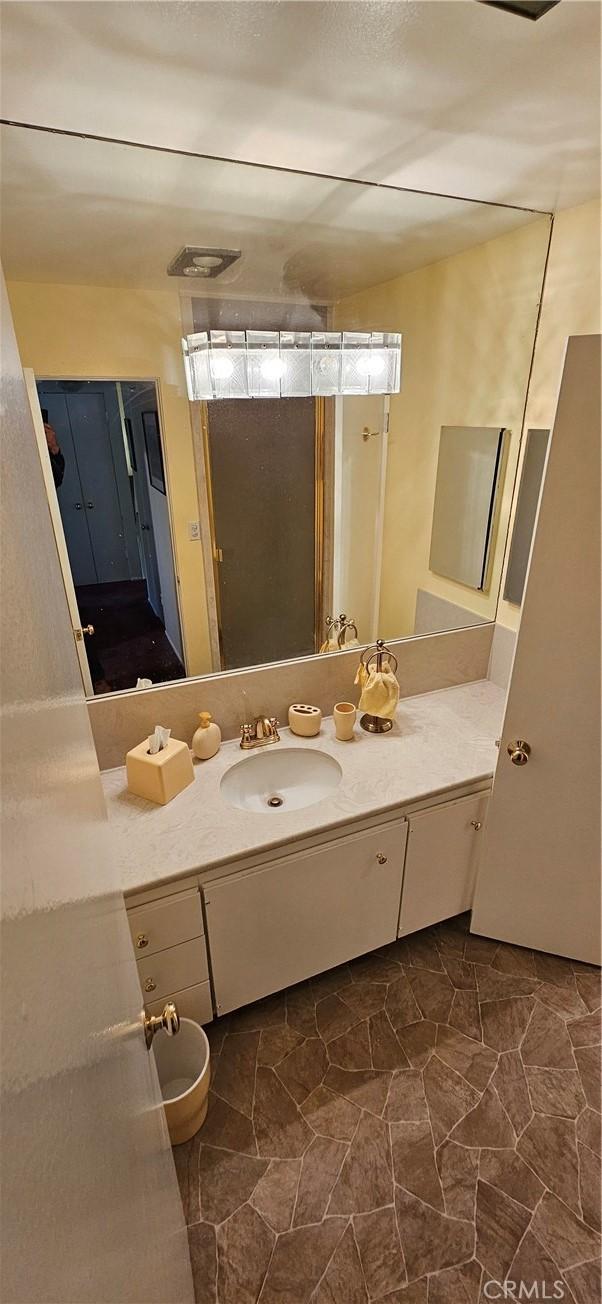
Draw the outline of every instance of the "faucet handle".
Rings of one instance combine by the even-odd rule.
[[[243,740],[250,737],[252,733],[252,726],[247,723],[243,723],[240,728],[241,737]]]

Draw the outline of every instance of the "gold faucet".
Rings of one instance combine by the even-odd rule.
[[[241,729],[241,738],[240,747],[244,750],[252,749],[280,741],[280,736],[278,732],[278,720],[274,717],[266,717],[260,716],[255,719],[253,724],[242,724]]]

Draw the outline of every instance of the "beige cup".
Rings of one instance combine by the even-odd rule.
[[[336,736],[338,740],[347,741],[352,739],[357,712],[356,708],[353,704],[346,702],[336,703],[333,709],[333,715],[335,726]]]

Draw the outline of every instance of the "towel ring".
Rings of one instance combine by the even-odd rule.
[[[327,616],[325,621],[327,642],[335,638],[338,646],[338,650],[344,650],[347,639],[347,631],[352,630],[357,641],[358,638],[357,625],[355,621],[347,617],[346,613],[340,613],[338,617],[332,616]]]
[[[360,660],[367,669],[372,659],[376,657],[376,667],[378,672],[382,671],[382,666],[383,656],[394,662],[393,673],[396,673],[398,668],[398,660],[396,656],[386,645],[382,639],[378,639],[375,644],[367,648],[362,652]]]
[[[339,629],[337,640],[340,651],[344,648],[347,640],[347,631],[352,630],[357,641],[358,635],[357,626],[355,621],[347,618],[346,613],[341,613],[338,619]]]
[[[394,662],[393,673],[395,674],[398,668],[398,660],[396,656],[386,645],[382,639],[378,639],[375,644],[363,650],[360,661],[366,670],[375,657],[377,674],[382,672],[383,658],[387,658],[390,662]],[[360,725],[365,731],[373,733],[382,733],[390,731],[393,726],[393,721],[366,713],[360,718]]]

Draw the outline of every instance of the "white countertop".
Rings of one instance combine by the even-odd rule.
[[[323,720],[321,732],[315,739],[302,739],[282,728],[281,743],[269,746],[317,748],[335,757],[343,769],[339,789],[313,805],[297,810],[271,810],[261,814],[235,809],[220,796],[220,779],[229,766],[260,752],[242,753],[237,741],[226,742],[211,761],[195,763],[195,781],[166,806],[156,805],[127,792],[124,767],[103,772],[102,779],[110,822],[116,836],[122,891],[142,890],[169,879],[204,870],[219,863],[273,847],[316,832],[434,796],[449,789],[486,780],[492,776],[498,755],[495,741],[501,729],[505,692],[494,684],[484,680],[401,700],[392,731],[381,735],[368,734],[357,725],[352,742],[337,742],[331,717]]]

